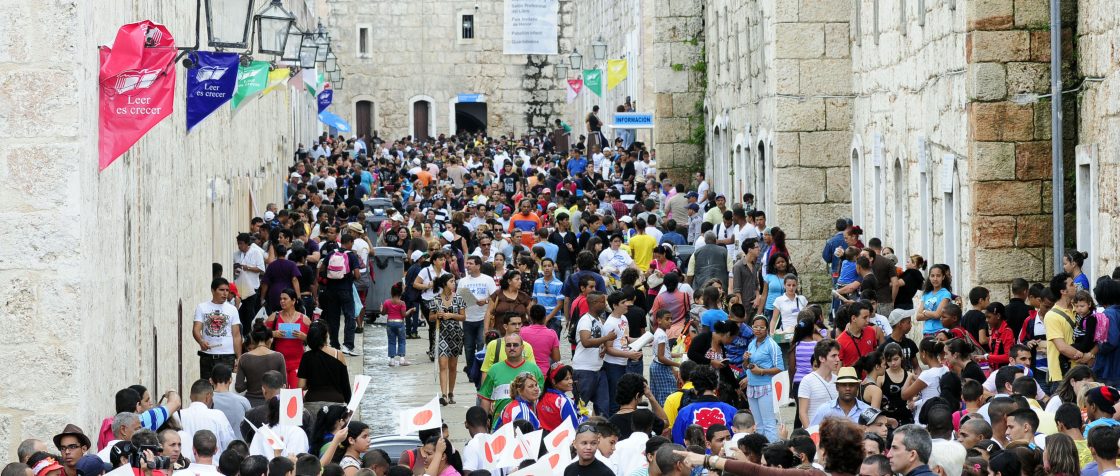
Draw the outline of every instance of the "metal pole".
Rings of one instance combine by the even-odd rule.
[[[1064,242],[1064,183],[1062,129],[1061,36],[1061,25],[1060,8],[1061,0],[1050,0],[1051,79],[1052,150],[1052,217],[1054,274],[1061,270]]]

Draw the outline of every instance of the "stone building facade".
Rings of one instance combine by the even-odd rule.
[[[966,293],[971,286],[984,285],[1005,301],[1011,280],[1019,276],[1037,283],[1052,274],[1050,195],[1049,11],[1046,0],[821,0],[724,2],[715,0],[706,2],[705,34],[710,68],[706,101],[708,172],[717,188],[735,194],[756,193],[759,206],[769,212],[769,223],[787,231],[798,269],[812,270],[808,293],[817,298],[827,297],[819,255],[837,217],[852,217],[872,237],[880,237],[900,255],[920,254],[930,262],[950,264],[955,292]],[[1065,161],[1073,166],[1076,130],[1081,130],[1080,143],[1101,142],[1078,148],[1077,160],[1086,183],[1076,194],[1077,213],[1078,249],[1093,246],[1093,269],[1110,271],[1116,260],[1107,231],[1113,222],[1103,207],[1109,189],[1105,146],[1110,146],[1107,124],[1107,76],[1116,74],[1107,45],[1115,33],[1115,15],[1086,15],[1103,7],[1085,0],[1064,10],[1067,32],[1078,31],[1085,75],[1102,77],[1100,86],[1085,86],[1079,116],[1072,113],[1070,96],[1066,98],[1067,117],[1079,119],[1067,127]],[[1066,50],[1065,76],[1078,75]],[[1092,232],[1082,217],[1093,215]]]
[[[559,115],[558,107],[564,100],[564,86],[554,67],[559,56],[503,55],[504,2],[495,0],[417,0],[404,2],[391,0],[326,0],[324,24],[332,33],[333,47],[344,76],[343,88],[335,93],[332,110],[348,120],[358,135],[375,133],[389,140],[407,136],[452,134],[461,129],[469,131],[484,129],[493,135],[522,135],[530,128],[543,128]],[[561,8],[569,8],[569,1],[562,1]],[[568,14],[562,13],[561,25]]]
[[[194,305],[210,298],[211,262],[224,263],[229,278],[235,233],[246,230],[254,209],[283,200],[280,189],[297,142],[310,140],[319,133],[313,101],[307,93],[281,91],[256,101],[232,119],[227,108],[218,111],[187,136],[184,109],[184,69],[178,65],[175,111],[101,174],[97,168],[98,55],[94,45],[111,43],[119,26],[146,18],[167,25],[181,47],[194,44],[195,3],[133,0],[41,2],[12,2],[0,25],[7,33],[0,42],[0,94],[7,106],[0,114],[0,199],[5,205],[0,216],[9,227],[0,240],[0,320],[6,331],[0,341],[0,359],[8,364],[0,379],[0,449],[11,461],[22,438],[35,437],[47,442],[69,422],[77,423],[90,435],[95,435],[103,418],[113,415],[115,390],[140,382],[157,395],[168,389],[187,390],[199,373],[191,332]],[[307,3],[289,5],[306,23],[312,15]],[[41,25],[67,25],[71,28],[45,28]]]

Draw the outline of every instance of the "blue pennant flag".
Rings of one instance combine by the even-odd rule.
[[[318,112],[321,113],[325,110],[332,104],[333,100],[333,91],[330,89],[325,89],[317,95],[318,108]]]
[[[350,132],[351,128],[349,124],[340,117],[335,114],[328,111],[323,111],[319,113],[319,120],[327,125],[336,129],[341,132]]]
[[[203,120],[233,97],[237,82],[239,59],[238,53],[226,53],[203,51],[196,51],[197,67],[186,71],[187,80],[186,93],[187,128],[189,132]]]

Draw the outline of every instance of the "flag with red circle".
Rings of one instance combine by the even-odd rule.
[[[788,405],[791,401],[789,371],[782,371],[774,376],[772,380],[772,393],[774,397],[774,402],[775,409],[782,406]]]
[[[442,427],[442,418],[438,398],[434,398],[422,407],[401,411],[399,418],[399,430],[401,435],[405,435],[422,430]]]
[[[354,378],[354,383],[352,389],[352,395],[348,403],[347,408],[352,412],[356,412],[357,408],[369,385],[370,381],[370,377],[366,375],[359,375]]]
[[[576,430],[573,426],[570,419],[565,418],[562,423],[546,436],[543,442],[547,452],[552,453],[558,450],[563,450],[567,451],[574,441]]]
[[[280,393],[280,415],[279,424],[282,426],[302,426],[302,416],[304,407],[303,402],[303,389],[282,389]]]
[[[513,457],[517,449],[521,447],[515,433],[515,427],[511,422],[504,425],[491,435],[489,439],[484,446],[483,456],[483,460],[489,468],[499,468],[517,465],[517,461],[513,461],[513,464],[508,464]],[[525,449],[521,448],[524,454]]]

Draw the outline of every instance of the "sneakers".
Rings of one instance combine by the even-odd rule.
[[[343,346],[342,352],[347,355],[352,356],[356,356],[360,355],[352,348],[354,347],[347,346]]]
[[[388,365],[390,367],[396,367],[400,365],[400,364],[397,357],[392,357],[389,362]]]
[[[398,365],[401,366],[408,366],[413,365],[413,363],[409,361],[402,356],[403,357],[399,357]]]

